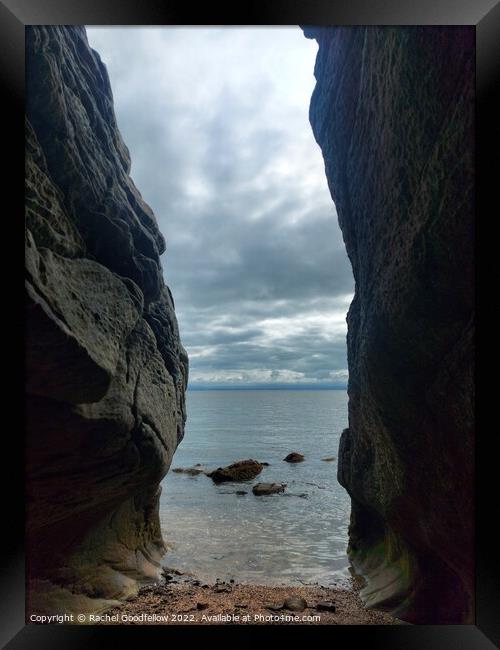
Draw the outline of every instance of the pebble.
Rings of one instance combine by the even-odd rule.
[[[297,612],[304,611],[307,607],[307,603],[305,599],[301,597],[293,596],[285,599],[283,607],[291,611],[299,611]]]

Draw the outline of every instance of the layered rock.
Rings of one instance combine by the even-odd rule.
[[[111,601],[133,593],[143,578],[156,576],[164,547],[158,519],[159,482],[165,474],[184,431],[188,358],[180,342],[172,295],[163,280],[160,258],[166,247],[153,214],[130,178],[130,156],[117,128],[108,74],[97,53],[90,49],[83,27],[29,27],[26,31],[27,50],[26,181],[26,259],[27,503],[28,609],[37,612],[98,610]]]
[[[455,623],[472,621],[474,596],[473,499],[473,344],[474,30],[467,27],[340,27],[336,28],[304,28],[305,36],[318,40],[319,48],[315,67],[316,85],[310,105],[310,120],[316,140],[322,149],[326,172],[355,279],[355,296],[348,313],[349,427],[342,435],[337,476],[352,498],[349,553],[355,568],[369,580],[362,594],[367,605],[390,610],[406,620],[419,623]]]

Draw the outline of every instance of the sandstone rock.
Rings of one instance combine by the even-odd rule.
[[[268,483],[259,483],[254,485],[252,489],[253,494],[257,496],[268,495],[272,494],[281,493],[285,491],[286,484]]]
[[[310,122],[324,157],[326,173],[355,279],[355,296],[348,313],[349,427],[341,436],[337,476],[352,498],[349,552],[353,564],[369,581],[361,595],[368,606],[386,609],[408,622],[434,624],[474,622],[474,518],[473,355],[474,277],[473,273],[474,157],[474,29],[469,27],[306,27],[305,34],[319,43],[315,69],[316,84],[310,104]]]
[[[219,468],[207,474],[215,483],[230,482],[238,482],[253,479],[262,471],[262,465],[254,460],[250,459],[236,462],[224,468],[219,467]]]
[[[297,452],[292,452],[286,456],[283,460],[290,463],[296,463],[304,461],[304,456],[301,454]]]
[[[26,320],[27,500],[28,611],[92,611],[109,601],[134,594],[141,581],[158,577],[164,547],[158,516],[159,482],[167,471],[184,430],[188,360],[180,341],[171,293],[164,282],[159,256],[166,248],[154,216],[129,176],[130,159],[116,125],[108,76],[98,54],[89,48],[83,27],[34,26],[26,28]]]

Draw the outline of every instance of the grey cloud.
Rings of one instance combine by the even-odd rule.
[[[191,378],[209,382],[211,377],[233,377],[242,370],[243,382],[256,380],[327,381],[346,372],[345,315],[353,288],[352,275],[324,174],[324,166],[308,122],[308,102],[314,85],[313,70],[316,45],[305,39],[299,29],[103,28],[88,30],[90,43],[98,50],[110,74],[118,123],[132,156],[132,175],[142,195],[154,210],[167,241],[167,250],[162,260],[166,279],[174,295],[182,338],[191,356]],[[267,322],[275,319],[277,333]]]

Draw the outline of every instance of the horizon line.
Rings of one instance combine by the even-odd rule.
[[[187,391],[194,391],[227,390],[347,390],[347,384],[302,384],[298,383],[292,384],[266,384],[262,383],[260,384],[233,385],[229,384],[188,384]]]

